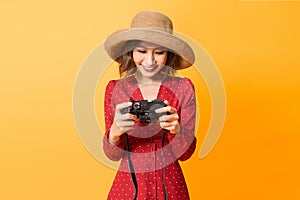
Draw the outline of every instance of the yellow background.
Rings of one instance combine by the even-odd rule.
[[[76,1],[65,0],[39,1],[35,0],[13,1],[3,0],[0,4],[0,71],[0,120],[1,124],[0,155],[0,199],[61,200],[105,199],[114,178],[115,171],[101,164],[89,154],[83,146],[76,131],[72,111],[72,93],[75,79],[82,63],[89,54],[98,44],[102,43],[109,34],[118,29],[128,27],[133,16],[140,10],[149,9],[163,12],[172,18],[176,30],[191,37],[204,46],[218,66],[224,81],[227,97],[227,114],[224,129],[219,141],[209,156],[201,160],[197,157],[209,119],[209,99],[201,97],[202,91],[198,92],[198,100],[203,111],[202,126],[199,130],[197,151],[191,159],[182,164],[192,199],[221,200],[241,199],[246,200],[300,199],[300,137],[299,133],[300,93],[299,67],[300,63],[299,39],[300,1],[266,1],[166,0],[148,0]],[[186,71],[187,77],[192,72]]]

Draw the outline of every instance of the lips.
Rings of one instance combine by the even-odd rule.
[[[155,71],[155,70],[158,66],[159,65],[154,65],[150,66],[142,65],[143,69],[147,72],[151,72]]]

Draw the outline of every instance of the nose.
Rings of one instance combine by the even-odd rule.
[[[143,63],[145,65],[151,66],[152,65],[156,63],[155,59],[154,54],[153,52],[148,52],[145,56]]]

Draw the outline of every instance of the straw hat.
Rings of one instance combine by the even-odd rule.
[[[104,47],[110,57],[115,60],[120,56],[126,52],[124,45],[130,40],[139,40],[153,43],[169,49],[175,53],[180,56],[179,66],[175,69],[181,69],[186,68],[190,66],[194,63],[195,58],[194,53],[192,49],[186,42],[179,38],[173,35],[173,28],[172,21],[165,15],[161,13],[153,11],[142,11],[135,16],[132,21],[130,28],[122,29],[111,34],[104,43]]]

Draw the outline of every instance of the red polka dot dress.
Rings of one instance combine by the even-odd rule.
[[[194,152],[196,145],[196,139],[194,135],[195,123],[195,115],[196,109],[194,87],[191,81],[186,78],[169,78],[162,81],[158,92],[157,99],[168,100],[170,106],[176,108],[179,116],[180,130],[177,134],[166,133],[164,144],[162,144],[162,131],[158,123],[146,126],[136,123],[133,129],[127,133],[128,135],[130,151],[130,158],[132,162],[137,182],[137,191],[134,186],[128,165],[128,152],[126,149],[125,135],[122,135],[119,142],[114,145],[108,142],[109,131],[114,119],[115,108],[117,104],[130,101],[130,99],[137,100],[143,100],[143,96],[134,76],[110,81],[106,87],[105,98],[105,116],[106,132],[104,138],[103,149],[108,158],[115,161],[121,160],[120,166],[108,196],[108,200],[131,200],[137,192],[137,200],[163,200],[165,195],[164,188],[165,185],[168,200],[190,200],[189,195],[185,179],[178,161],[183,161],[189,159]]]

